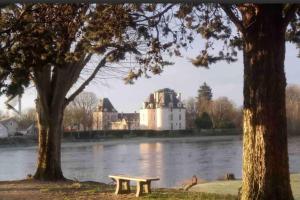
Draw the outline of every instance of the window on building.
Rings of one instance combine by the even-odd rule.
[[[173,118],[173,114],[170,114],[170,119],[172,122]]]
[[[181,114],[179,114],[179,120],[181,120]]]
[[[179,129],[181,129],[181,123],[179,123]]]
[[[173,130],[173,123],[170,124],[170,129]]]

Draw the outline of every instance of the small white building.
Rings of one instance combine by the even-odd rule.
[[[135,130],[139,129],[139,113],[119,113],[118,116],[118,120],[113,122],[111,122],[111,129],[114,130]]]
[[[8,131],[6,127],[2,124],[0,122],[0,138],[4,138],[8,137]]]
[[[140,129],[164,130],[182,130],[186,129],[186,111],[181,101],[181,97],[180,93],[178,94],[173,90],[166,88],[157,91],[151,94],[147,100],[143,103],[143,107],[140,111]]]
[[[15,118],[11,117],[11,118],[4,119],[0,121],[0,124],[4,125],[7,128],[8,136],[13,136],[17,131],[18,127],[18,123]]]

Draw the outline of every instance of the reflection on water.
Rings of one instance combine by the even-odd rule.
[[[240,137],[236,136],[229,136],[227,137],[212,137],[169,139],[146,140],[128,140],[92,143],[71,143],[63,144],[62,149],[62,166],[64,174],[67,178],[82,180],[93,180],[107,183],[111,181],[107,176],[111,174],[121,173],[133,175],[157,176],[162,179],[153,185],[161,187],[170,187],[179,185],[184,179],[191,178],[194,174],[203,179],[215,179],[220,177],[229,172],[234,173],[237,177],[241,177],[241,160],[242,150]],[[6,180],[23,179],[28,173],[33,174],[35,169],[35,164],[37,153],[36,147],[25,147],[23,148],[0,148],[0,180]],[[289,142],[289,155],[291,172],[300,172],[300,137],[293,137]]]

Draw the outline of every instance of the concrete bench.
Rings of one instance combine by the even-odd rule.
[[[108,176],[116,181],[116,189],[115,194],[128,193],[130,193],[130,181],[136,181],[137,183],[136,197],[139,197],[143,192],[146,193],[151,193],[151,181],[155,181],[160,180],[159,178],[155,177],[138,177],[123,175],[110,175]]]

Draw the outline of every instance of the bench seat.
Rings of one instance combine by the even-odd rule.
[[[108,176],[116,181],[116,189],[115,194],[128,193],[130,193],[130,181],[136,181],[137,183],[137,187],[136,196],[139,197],[143,192],[147,193],[151,193],[151,181],[156,181],[161,180],[157,177],[145,177],[131,176],[125,175],[119,174],[121,175],[110,175]]]

